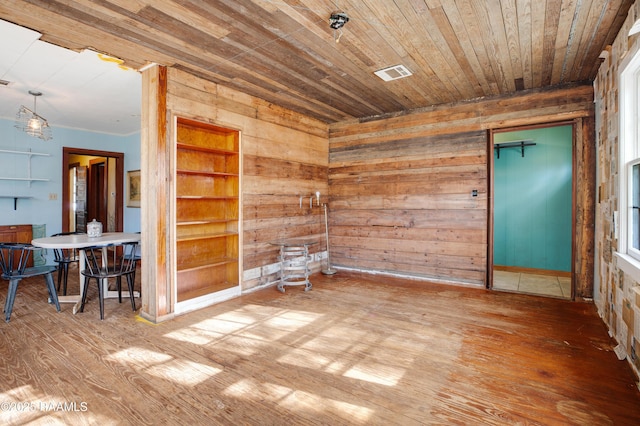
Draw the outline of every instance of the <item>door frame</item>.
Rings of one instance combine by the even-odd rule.
[[[87,208],[88,216],[93,218],[102,223],[106,233],[108,216],[108,210],[102,212],[100,210],[101,207],[108,209],[108,183],[109,157],[99,157],[94,159],[89,160],[89,164],[87,180],[88,183],[87,194],[92,194],[87,201]],[[97,198],[96,193],[102,195]]]
[[[116,187],[117,187],[115,203],[115,226],[116,232],[123,232],[124,200],[124,153],[107,151],[67,147],[63,147],[62,164],[62,232],[69,232],[69,213],[70,209],[69,202],[69,185],[68,166],[70,155],[84,155],[89,156],[114,158],[116,161]]]
[[[499,133],[546,128],[562,126],[571,126],[572,130],[572,197],[571,220],[572,224],[571,249],[571,300],[575,300],[576,288],[575,282],[576,278],[575,269],[576,257],[576,233],[577,167],[576,151],[577,133],[577,127],[579,123],[575,120],[565,121],[518,126],[495,129],[488,129],[487,148],[487,160],[489,176],[488,191],[488,218],[487,271],[487,281],[486,288],[493,289],[494,261],[494,174],[494,135]]]

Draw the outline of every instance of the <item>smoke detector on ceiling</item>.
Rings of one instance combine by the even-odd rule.
[[[413,74],[403,65],[397,65],[389,67],[373,72],[384,81],[390,81],[410,76]]]

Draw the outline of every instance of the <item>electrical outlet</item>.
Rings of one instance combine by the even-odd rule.
[[[49,193],[49,200],[57,200],[58,198],[58,194],[56,193]]]

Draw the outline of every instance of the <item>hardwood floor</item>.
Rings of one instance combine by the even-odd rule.
[[[618,361],[604,326],[593,305],[525,295],[424,283],[341,272],[333,276],[312,275],[313,291],[305,292],[299,287],[289,287],[283,295],[272,287],[156,325],[139,320],[127,301],[106,300],[104,321],[100,321],[95,289],[83,313],[73,315],[71,305],[63,305],[61,314],[46,302],[46,289],[41,278],[20,285],[11,322],[1,324],[0,424],[226,424],[386,425],[443,424],[627,425],[640,423],[640,392],[627,361]],[[0,302],[4,303],[6,284],[0,289]]]

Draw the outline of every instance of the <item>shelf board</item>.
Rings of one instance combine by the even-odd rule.
[[[238,236],[238,232],[224,232],[226,233],[204,234],[197,235],[191,236],[179,237],[175,240],[179,243],[181,242],[196,241],[206,239],[211,239]]]
[[[176,196],[177,199],[192,200],[237,200],[240,198],[237,196],[209,196],[189,195],[180,195]]]
[[[214,148],[198,146],[184,143],[178,142],[176,147],[180,150],[186,150],[210,153],[228,155],[236,155],[240,154],[236,151],[219,148]]]
[[[13,154],[23,155],[28,156],[27,163],[26,173],[26,177],[0,177],[0,180],[19,181],[24,181],[29,182],[29,187],[31,184],[31,182],[37,182],[35,181],[46,182],[51,179],[37,178],[33,178],[31,172],[32,168],[31,164],[31,160],[33,156],[49,156],[51,154],[28,151],[20,151],[14,150],[0,149],[0,153]]]
[[[177,272],[192,271],[214,267],[229,264],[237,263],[239,259],[235,258],[222,257],[214,259],[195,259],[188,263],[183,264],[178,266]],[[209,263],[202,263],[207,262]]]
[[[51,179],[35,178],[30,178],[10,177],[0,177],[0,180],[4,180],[23,181],[30,181],[28,182],[37,181],[47,182]]]
[[[224,172],[208,171],[188,170],[180,169],[176,169],[176,174],[191,175],[196,175],[217,177],[237,177],[240,175],[237,173],[230,173]]]
[[[182,302],[202,296],[204,296],[234,287],[238,287],[238,282],[233,282],[225,281],[222,282],[195,289],[185,290],[178,289],[177,294],[178,302]]]
[[[51,155],[47,153],[43,153],[28,151],[22,151],[12,150],[0,149],[0,153],[17,154],[21,155],[38,156],[49,156]]]
[[[219,219],[205,220],[183,221],[177,221],[176,225],[179,226],[206,225],[207,224],[222,224],[232,222],[236,222],[238,221],[237,217],[232,219]]]

